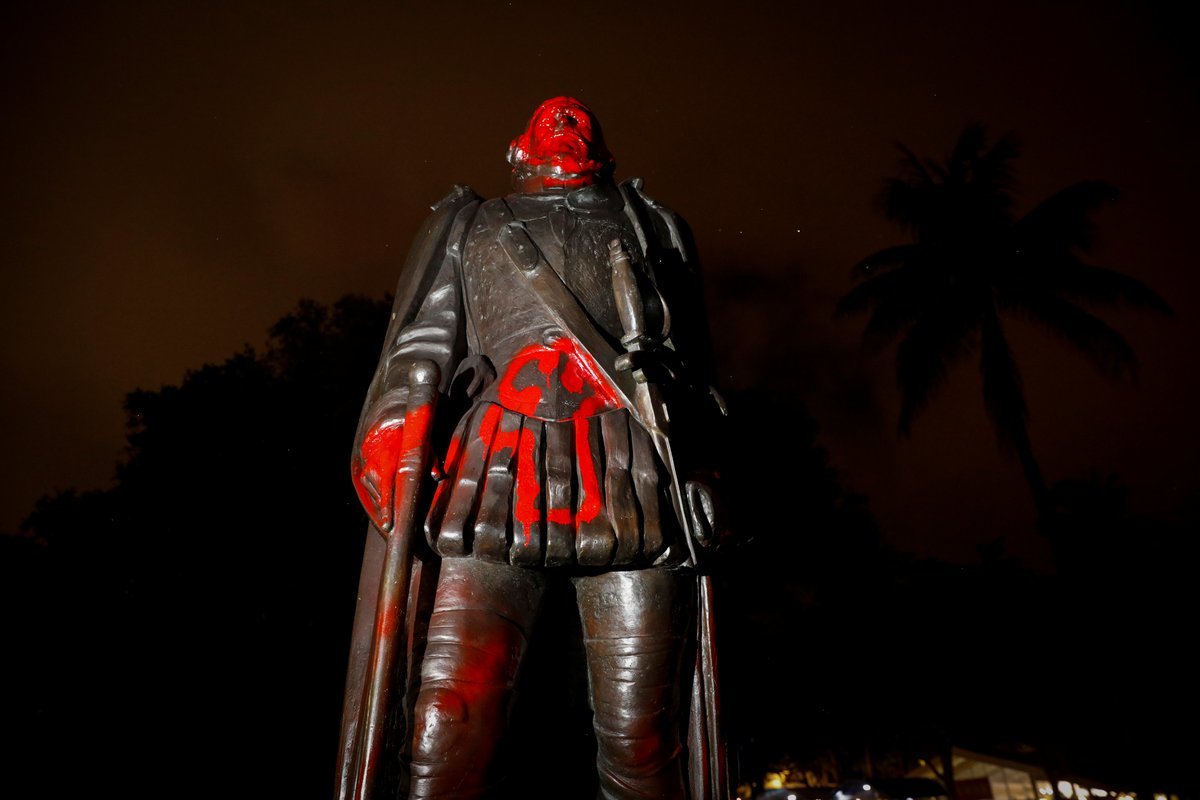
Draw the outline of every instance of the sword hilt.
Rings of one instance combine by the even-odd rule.
[[[645,316],[642,296],[630,258],[619,239],[613,239],[609,245],[609,261],[612,272],[613,291],[618,315],[625,333],[621,340],[623,346],[631,353],[648,348],[653,342],[645,333]]]

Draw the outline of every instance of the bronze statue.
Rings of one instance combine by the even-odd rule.
[[[547,581],[564,575],[574,583],[584,637],[602,797],[609,798],[727,797],[718,717],[711,588],[702,560],[720,538],[706,463],[705,427],[725,411],[710,383],[710,357],[691,237],[681,218],[644,195],[640,179],[613,183],[614,162],[591,110],[570,97],[543,102],[508,151],[516,193],[485,201],[461,185],[438,203],[412,247],[400,281],[380,365],[368,393],[353,452],[352,477],[376,531],[367,536],[342,730],[339,797],[473,798],[486,796],[496,778],[490,764],[503,733],[519,668]]]

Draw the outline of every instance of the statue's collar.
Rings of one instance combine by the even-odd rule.
[[[618,211],[623,208],[624,202],[621,193],[614,183],[606,181],[576,189],[565,193],[552,191],[532,193],[524,193],[517,196],[524,200],[552,203],[557,202],[564,202],[568,208],[577,211]]]
[[[600,210],[619,211],[624,205],[621,193],[613,183],[606,181],[577,189],[568,193],[566,199],[567,206],[573,210],[588,211]]]

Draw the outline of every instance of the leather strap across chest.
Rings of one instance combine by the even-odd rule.
[[[617,371],[614,366],[619,353],[606,336],[602,333],[535,243],[524,222],[515,219],[505,205],[498,210],[505,220],[498,232],[498,240],[509,262],[530,288],[531,296],[541,303],[550,317],[577,346],[588,353],[603,372],[623,406],[636,414],[635,404],[630,400],[636,393],[636,385],[629,371]]]

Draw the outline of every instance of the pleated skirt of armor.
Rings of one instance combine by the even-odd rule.
[[[426,535],[433,550],[444,557],[467,556],[524,566],[634,566],[651,564],[666,552],[679,527],[667,491],[667,480],[650,436],[625,408],[557,422],[524,416],[491,402],[479,402],[461,419],[444,459],[444,478],[437,486],[426,521]]]

